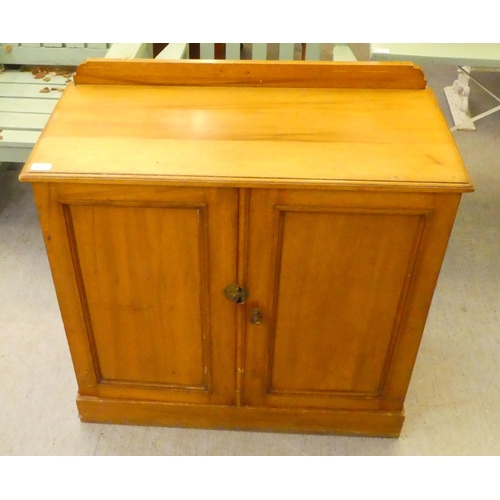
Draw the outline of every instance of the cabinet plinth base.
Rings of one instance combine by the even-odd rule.
[[[208,429],[259,431],[350,435],[399,438],[404,419],[404,411],[306,410],[275,408],[215,406],[176,404],[148,401],[131,401],[82,396],[77,396],[77,405],[81,421],[91,423],[185,427]]]

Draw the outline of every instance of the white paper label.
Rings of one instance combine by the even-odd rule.
[[[37,171],[50,171],[52,167],[52,164],[50,163],[33,163],[30,168],[30,170]]]
[[[374,48],[373,51],[374,53],[387,54],[390,52],[389,49],[383,48]]]

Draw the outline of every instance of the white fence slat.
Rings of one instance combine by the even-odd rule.
[[[52,113],[58,101],[55,99],[19,98],[11,97],[13,98],[2,97],[0,100],[0,111],[22,113]]]
[[[36,130],[42,130],[45,126],[50,116],[50,114],[6,112],[0,112],[0,129]],[[4,135],[2,131],[0,135]]]
[[[267,58],[267,43],[255,43],[253,44],[252,45],[252,59],[255,60],[266,60]]]
[[[214,59],[215,57],[214,52],[215,50],[214,43],[200,43],[200,59]]]
[[[104,49],[107,48],[107,44],[105,43],[88,43],[87,46],[89,48],[97,49],[104,48]]]
[[[177,60],[184,59],[188,58],[189,47],[189,43],[169,43],[156,57],[157,60]]]
[[[76,66],[83,62],[89,58],[97,58],[104,57],[109,49],[105,48],[79,48],[57,47],[35,47],[13,46],[9,53],[4,47],[0,47],[0,63],[7,64],[44,65],[52,66],[61,65],[72,66]]]
[[[68,48],[85,48],[85,44],[83,43],[67,43],[64,45]]]
[[[63,46],[63,44],[61,43],[44,43],[42,44],[44,47],[55,48],[62,48]]]
[[[0,84],[0,97],[19,97],[28,98],[51,99],[59,99],[62,93],[57,90],[51,90],[46,93],[42,93],[39,91],[46,87],[50,89],[55,88],[65,89],[65,85],[61,85],[42,82],[42,84],[22,85],[11,83]]]
[[[320,58],[321,44],[313,43],[307,43],[306,46],[306,52],[305,59],[308,60],[312,60],[316,61],[320,60]]]
[[[23,147],[23,146],[18,147],[10,145],[7,147],[0,147],[0,162],[12,162],[25,163],[28,159],[30,155],[34,145],[34,143]]]
[[[1,142],[0,152],[3,148],[16,147],[28,147],[32,148],[40,136],[41,132],[37,131],[8,130],[7,130],[3,130],[1,134],[3,138]]]
[[[294,45],[296,44],[290,43],[280,43],[279,46],[279,59],[282,60],[293,60],[294,58]]]
[[[0,73],[0,83],[36,84],[41,84],[41,80],[35,79],[31,72],[27,71],[10,71],[8,70]],[[46,85],[49,83],[62,85],[66,83],[67,78],[59,75],[54,76],[46,75],[50,78],[50,82],[42,82]]]
[[[226,59],[229,60],[239,60],[241,57],[241,48],[240,43],[227,43],[226,46]]]
[[[22,43],[24,44],[19,44],[22,45],[24,47],[40,47],[43,45],[40,43]]]

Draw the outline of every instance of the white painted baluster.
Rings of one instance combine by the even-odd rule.
[[[294,58],[294,44],[292,43],[280,43],[279,46],[279,59],[282,60],[293,60]]]
[[[148,58],[152,58],[153,55],[152,44],[148,43],[114,43],[111,47],[106,53],[105,58],[116,59],[127,59]]]
[[[226,46],[226,59],[229,60],[238,60],[241,58],[240,47],[240,43],[227,43]]]
[[[357,59],[347,44],[335,44],[333,52],[333,60],[336,61],[347,61],[345,62],[357,61]]]
[[[255,60],[266,60],[267,58],[267,43],[255,43],[253,44],[252,45],[252,59]]]
[[[200,46],[200,59],[213,59],[215,58],[214,51],[214,43],[201,43]]]
[[[305,59],[308,60],[312,60],[316,61],[320,60],[320,56],[321,44],[313,43],[307,43],[306,46],[306,52]]]

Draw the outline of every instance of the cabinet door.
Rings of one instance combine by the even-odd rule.
[[[248,273],[246,282],[249,292],[245,338],[244,403],[248,405],[313,408],[401,409],[457,204],[457,198],[444,200],[436,196],[345,192],[254,190],[250,194],[248,234]],[[251,324],[251,309],[262,310],[262,324]]]
[[[235,313],[223,296],[223,288],[236,280],[237,212],[238,190],[222,189],[73,185],[53,186],[36,187],[42,222],[59,300],[73,358],[81,395],[194,403],[230,404],[234,401],[235,383]]]

